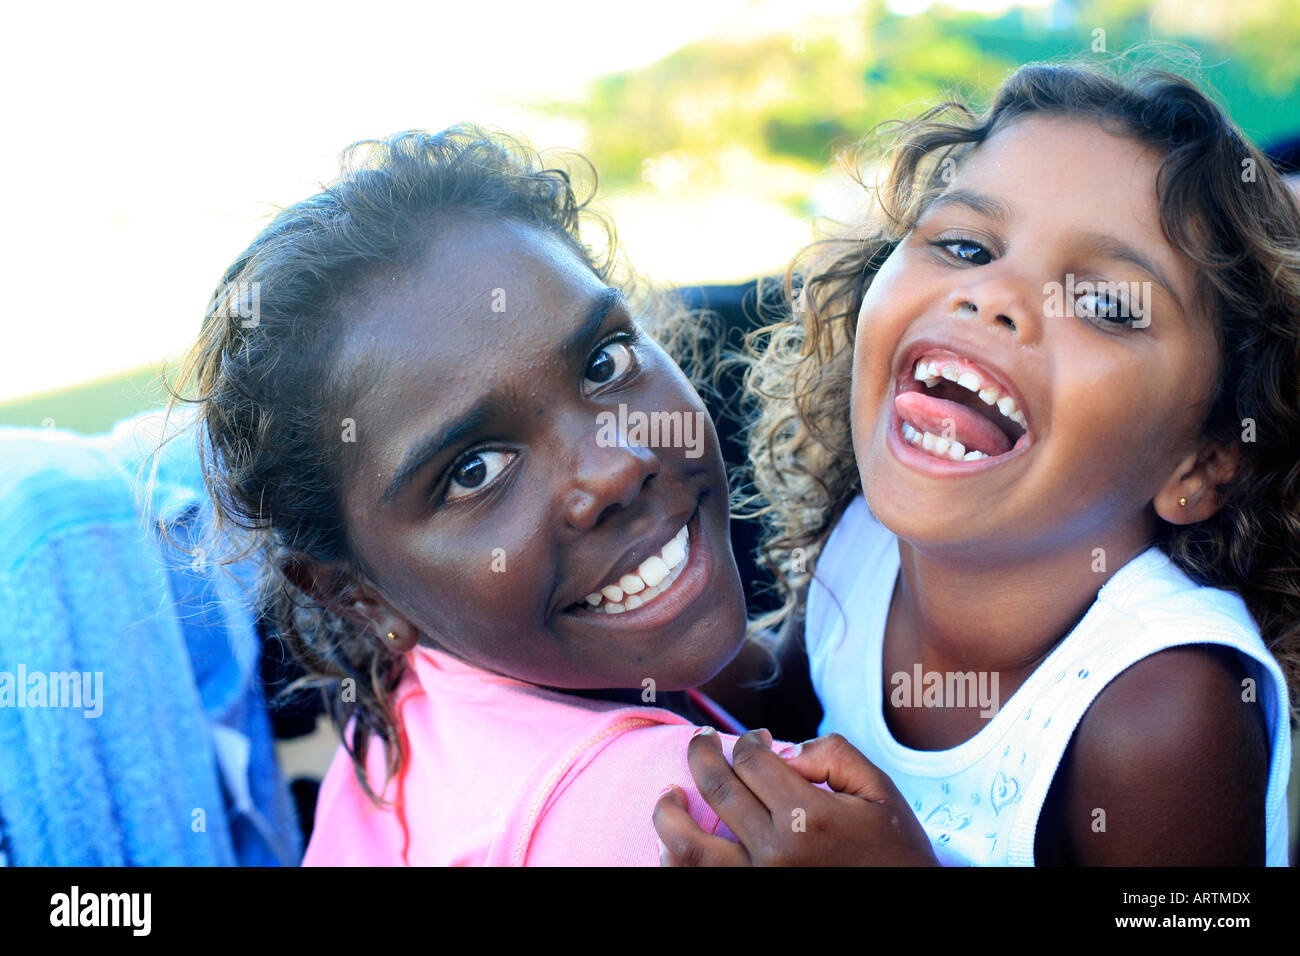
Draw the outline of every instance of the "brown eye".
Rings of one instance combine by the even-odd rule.
[[[490,485],[504,469],[513,456],[509,453],[497,451],[482,451],[470,455],[455,466],[451,473],[445,500],[453,500],[469,496]]]
[[[587,383],[603,384],[619,379],[632,366],[633,352],[629,345],[623,342],[612,342],[602,347],[594,354],[585,371],[584,378]],[[589,393],[589,389],[583,388]]]
[[[985,265],[992,261],[991,255],[978,243],[961,239],[942,241],[936,244],[948,250],[950,255],[962,261],[977,265]]]

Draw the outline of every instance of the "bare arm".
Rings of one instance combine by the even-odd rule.
[[[1265,802],[1269,765],[1268,737],[1261,703],[1243,701],[1243,671],[1234,651],[1211,645],[1175,647],[1142,660],[1121,674],[1099,695],[1081,721],[1052,788],[1060,791],[1060,862],[1076,865],[1262,865],[1265,860]]]

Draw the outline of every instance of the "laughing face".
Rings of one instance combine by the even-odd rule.
[[[641,688],[648,677],[660,691],[692,687],[714,675],[736,653],[744,632],[743,596],[729,541],[726,477],[715,433],[697,394],[665,353],[638,329],[623,301],[555,237],[525,224],[464,222],[447,228],[412,269],[394,276],[355,313],[338,359],[341,366],[371,369],[366,389],[347,414],[356,421],[356,444],[343,446],[347,471],[342,501],[350,542],[367,575],[349,612],[377,636],[392,631],[398,648],[420,641],[482,668],[539,685],[568,689]],[[623,424],[655,416],[664,426],[639,439]]]
[[[1111,134],[1092,121],[1034,117],[1004,126],[970,154],[944,194],[930,204],[875,277],[861,307],[855,350],[852,427],[864,492],[874,514],[901,538],[916,545],[983,562],[1023,563],[1086,542],[1123,541],[1139,548],[1154,533],[1156,513],[1173,521],[1192,516],[1202,497],[1181,510],[1170,503],[1187,496],[1187,462],[1195,461],[1218,370],[1218,353],[1212,323],[1196,293],[1194,267],[1162,235],[1155,186],[1159,157],[1133,140]]]

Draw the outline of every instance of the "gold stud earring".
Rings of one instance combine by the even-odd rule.
[[[387,634],[387,638],[391,641],[396,639],[394,632],[390,631]]]
[[[1181,497],[1177,500],[1180,507],[1186,506],[1187,502],[1186,497]],[[391,638],[391,633],[390,636]]]

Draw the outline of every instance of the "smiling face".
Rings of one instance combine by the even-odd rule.
[[[640,688],[648,677],[660,691],[691,687],[713,676],[736,652],[744,634],[744,602],[729,539],[726,476],[715,433],[698,395],[668,356],[638,329],[622,300],[555,236],[516,222],[466,221],[446,227],[412,269],[381,280],[352,318],[337,359],[340,368],[364,367],[371,378],[355,405],[342,411],[356,422],[355,444],[345,443],[342,506],[351,546],[370,576],[353,611],[380,628],[416,637],[479,667],[544,686],[564,688]],[[637,413],[658,414],[656,430],[636,434]],[[618,600],[593,597],[603,588]]]
[[[864,493],[874,514],[905,541],[984,561],[1024,561],[1103,537],[1148,540],[1156,525],[1151,502],[1197,448],[1218,371],[1218,353],[1212,323],[1195,291],[1195,268],[1162,236],[1155,183],[1160,158],[1141,144],[1105,131],[1094,121],[1031,116],[1001,128],[967,157],[943,196],[930,204],[872,281],[859,314],[853,373],[852,428]],[[1140,296],[1112,312],[1116,292]],[[1087,283],[1109,283],[1101,297]]]

